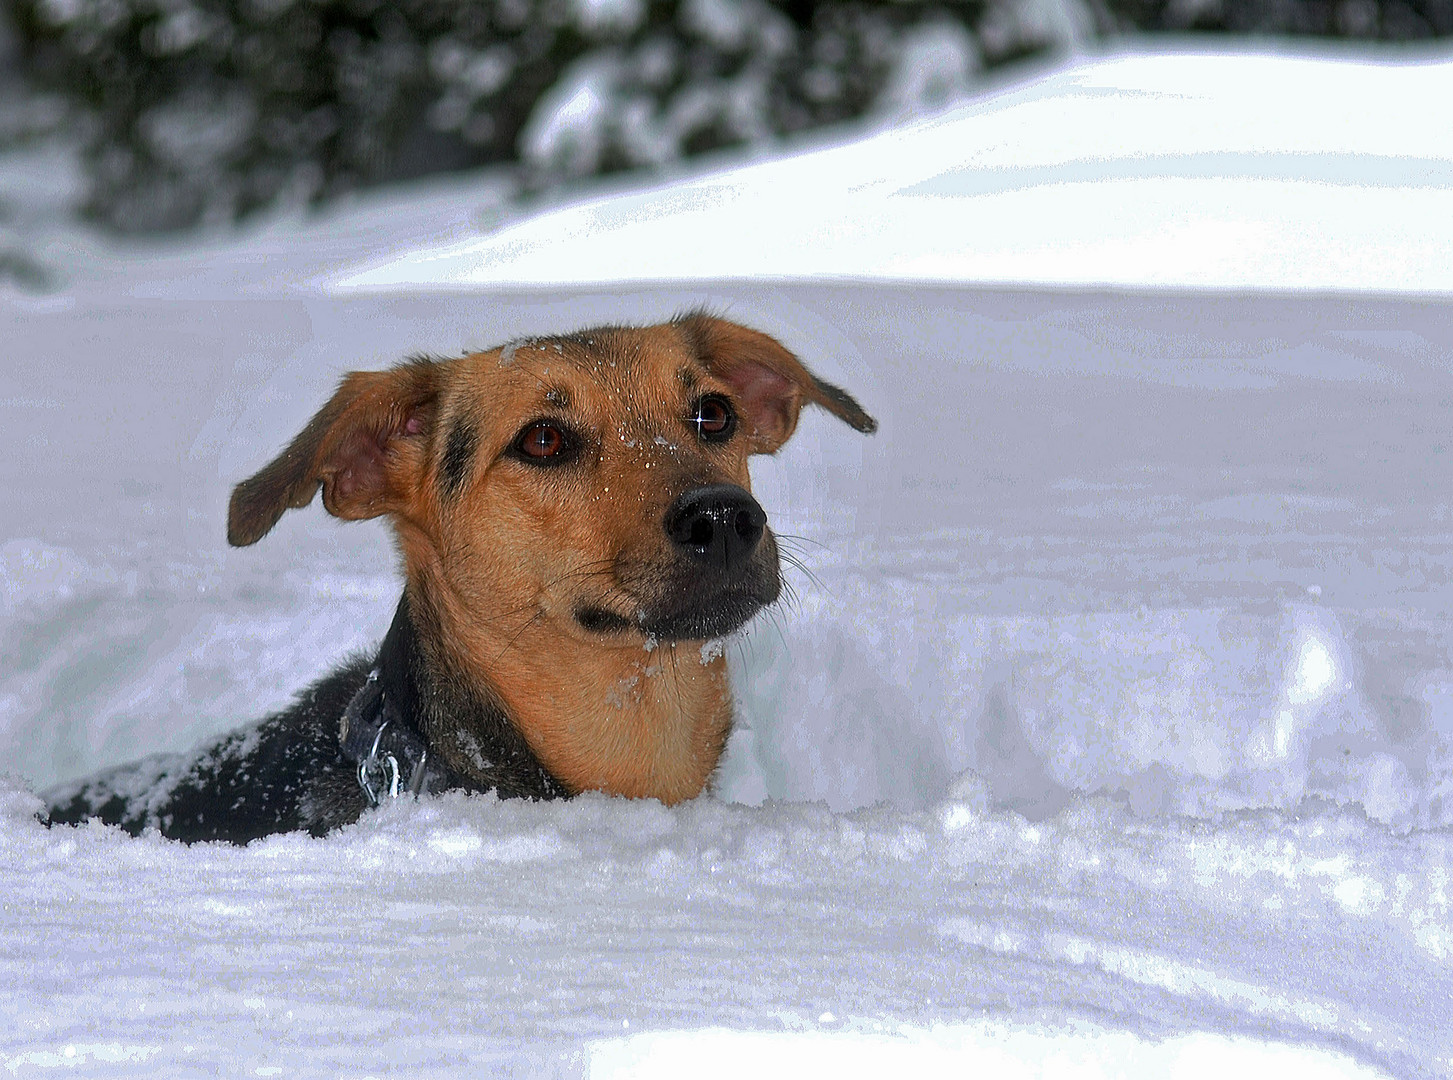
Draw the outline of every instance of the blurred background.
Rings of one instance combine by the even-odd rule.
[[[45,291],[51,270],[27,238],[39,219],[77,216],[114,235],[172,234],[201,227],[224,227],[279,208],[317,207],[362,188],[437,174],[492,167],[519,207],[583,178],[617,173],[668,173],[688,158],[732,146],[769,153],[803,132],[851,121],[885,124],[942,109],[1016,65],[1041,64],[1129,35],[1173,33],[1229,42],[1228,35],[1415,42],[1453,34],[1453,0],[852,0],[305,0],[0,0],[0,277],[20,290]],[[1439,109],[1447,103],[1408,102],[1408,109]]]

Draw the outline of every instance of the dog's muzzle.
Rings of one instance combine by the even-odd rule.
[[[766,526],[766,514],[748,491],[736,485],[718,484],[691,489],[672,502],[661,522],[675,558],[653,571],[651,588],[641,590],[643,605],[632,620],[602,608],[588,607],[576,612],[576,620],[588,631],[609,634],[633,629],[663,640],[703,640],[734,633],[780,593],[780,582],[775,545]]]
[[[766,526],[766,514],[748,491],[736,485],[709,485],[685,492],[667,510],[662,524],[677,556],[677,565],[669,590],[644,620],[641,627],[663,639],[705,639],[723,636],[739,629],[764,606],[776,599],[780,589],[776,550]]]

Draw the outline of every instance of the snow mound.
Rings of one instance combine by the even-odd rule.
[[[391,804],[323,840],[284,834],[241,847],[179,844],[92,826],[46,830],[31,818],[36,802],[11,781],[0,804],[0,858],[10,870],[0,951],[8,960],[0,1007],[14,1021],[0,1037],[0,1061],[16,1070],[63,1063],[78,1075],[130,1076],[281,1068],[298,1076],[404,1069],[414,1075],[453,1075],[484,1067],[618,1075],[631,1068],[667,1069],[696,1047],[707,1066],[764,1067],[765,1058],[897,1062],[905,1069],[952,1062],[1044,1076],[1070,1067],[1113,1075],[1196,1075],[1197,1062],[1329,1077],[1439,1075],[1453,1063],[1447,1004],[1453,991],[1453,847],[1444,832],[1396,838],[1356,814],[1250,815],[1219,823],[1140,819],[1107,801],[1076,799],[1050,820],[984,811],[971,783],[929,811],[867,810],[837,815],[820,805],[735,806],[706,797],[676,808],[592,795],[562,804],[457,795]]]
[[[525,220],[488,236],[429,247],[336,276],[333,287],[341,291],[733,280],[866,280],[1453,293],[1453,132],[1407,104],[1453,99],[1453,63],[1442,53],[1288,55],[1196,52],[1096,57],[1028,85],[963,105],[934,119],[826,149],[707,174],[650,190],[596,198]]]

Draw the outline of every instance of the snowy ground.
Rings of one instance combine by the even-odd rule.
[[[67,236],[41,246],[68,266],[58,293],[3,297],[6,377],[0,393],[0,753],[13,778],[0,792],[0,1064],[19,1075],[405,1075],[900,1072],[971,1068],[1008,1076],[1167,1075],[1450,1076],[1453,1068],[1453,503],[1446,477],[1453,311],[1446,275],[1453,153],[1442,130],[1381,122],[1412,83],[1453,94],[1451,67],[1181,58],[1085,67],[898,134],[899,153],[836,151],[770,166],[812,181],[792,190],[747,172],[592,205],[471,240],[501,207],[497,186],[437,185],[412,198],[378,198],[308,227],[282,221],[238,242],[127,255]],[[872,441],[818,416],[754,476],[759,494],[802,566],[790,601],[731,646],[741,719],[715,795],[676,809],[593,797],[553,806],[451,798],[392,807],[333,837],[190,849],[95,828],[50,833],[31,822],[32,790],[150,750],[177,749],[259,714],[384,630],[399,588],[384,529],[293,513],[258,548],[230,551],[221,536],[227,490],[297,430],[344,370],[605,321],[651,321],[701,303],[776,334],[883,421]],[[967,264],[1007,236],[1001,188],[942,188],[937,230],[890,201],[941,174],[960,177],[993,145],[1044,158],[1015,179],[1026,215],[1062,196],[1099,200],[1066,252],[1102,251],[1144,202],[1197,207],[1196,236],[1234,218],[1243,259],[1188,241],[1166,245],[1138,283],[1045,249],[990,287]],[[785,215],[761,210],[789,189],[807,217],[853,193],[855,220],[898,222],[879,254],[795,245],[790,273],[739,260],[710,281],[702,237],[769,238]],[[1342,292],[1289,292],[1282,255],[1275,206],[1301,206],[1299,231],[1358,272]],[[1302,114],[1269,108],[1279,79],[1320,88],[1331,142],[1285,147]],[[1135,138],[1098,158],[1096,181],[1073,171],[1087,125],[1115,129],[1129,101]],[[951,228],[966,264],[906,275],[888,257],[943,248]],[[1397,227],[1432,207],[1427,242],[1398,261]],[[1175,149],[1187,116],[1218,117],[1215,137]],[[1372,238],[1361,261],[1339,208],[1352,200]],[[1233,152],[1217,140],[1255,113],[1259,143]],[[613,271],[593,253],[613,228],[621,258]],[[1372,173],[1350,170],[1366,140],[1378,140]]]

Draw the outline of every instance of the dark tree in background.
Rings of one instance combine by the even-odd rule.
[[[1121,25],[1145,31],[1211,31],[1241,34],[1318,36],[1393,41],[1410,41],[1453,35],[1453,0],[1112,0],[1111,5]]]
[[[238,218],[280,201],[317,201],[357,186],[489,164],[514,163],[524,184],[535,189],[585,175],[665,164],[716,147],[755,143],[866,114],[912,115],[966,92],[979,72],[1120,29],[1206,29],[1416,38],[1453,32],[1452,0],[848,0],[349,0],[0,0],[7,7],[17,65],[36,99],[67,101],[66,123],[80,126],[90,184],[87,213],[117,231],[154,231]]]
[[[319,199],[359,185],[486,164],[521,161],[523,177],[535,187],[586,174],[659,164],[715,147],[761,140],[862,114],[883,97],[906,50],[933,53],[925,85],[901,88],[930,102],[963,91],[976,69],[1044,48],[1048,34],[1033,19],[1034,2],[992,9],[983,1],[822,4],[755,0],[121,0],[11,0],[31,80],[66,93],[93,125],[86,144],[91,216],[119,230],[156,230],[237,217],[281,199]],[[986,24],[994,31],[981,42],[968,28]]]

